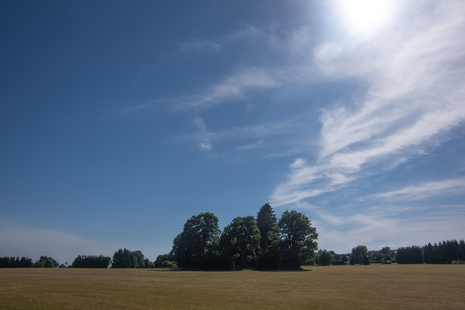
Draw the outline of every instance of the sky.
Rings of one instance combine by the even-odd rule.
[[[465,238],[465,2],[452,0],[398,1],[274,1],[42,1],[0,1],[0,256],[26,256],[36,260],[43,254],[69,264],[79,255],[111,255],[119,249],[141,250],[150,261],[171,250],[173,240],[191,216],[210,211],[218,217],[221,230],[238,216],[255,216],[262,205],[270,202],[278,218],[288,209],[306,214],[319,234],[319,248],[347,254],[357,244],[376,250]]]

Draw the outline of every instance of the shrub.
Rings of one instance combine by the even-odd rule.
[[[161,264],[162,269],[163,267],[168,268],[177,268],[177,266],[176,262],[171,261],[167,260],[165,261]]]

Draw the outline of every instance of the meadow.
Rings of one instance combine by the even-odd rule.
[[[198,272],[149,269],[0,269],[0,309],[465,309],[465,265],[391,265],[348,266],[308,266],[302,271],[287,272],[283,271],[265,272],[248,270],[227,272]]]

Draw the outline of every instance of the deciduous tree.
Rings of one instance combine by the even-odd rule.
[[[212,265],[208,264],[213,261],[211,256],[219,254],[214,251],[218,245],[220,231],[218,225],[218,218],[212,213],[202,213],[196,216],[193,216],[185,223],[183,231],[174,239],[171,253],[175,258],[178,266],[187,268],[202,269],[208,268]]]
[[[255,263],[260,250],[260,231],[253,216],[247,216],[245,217],[238,217],[233,220],[232,223],[226,226],[222,234],[220,244],[225,258],[225,262],[227,265],[231,264],[234,266],[240,266],[242,269],[247,264]]]
[[[316,228],[312,227],[311,223],[307,217],[301,213],[294,211],[285,211],[278,223],[278,228],[280,236],[281,266],[283,268],[295,269],[299,268],[304,262],[309,260],[313,256],[314,252],[317,248],[317,243],[315,240],[319,237],[316,232]]]

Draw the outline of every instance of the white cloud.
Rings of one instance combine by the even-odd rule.
[[[264,142],[265,141],[261,140],[259,141],[245,145],[238,147],[238,150],[244,151],[256,149],[263,148],[264,144]]]
[[[322,124],[320,154],[316,165],[304,165],[297,169],[293,167],[286,181],[278,185],[272,195],[272,201],[275,206],[296,202],[316,194],[335,190],[335,185],[343,186],[368,172],[382,171],[387,167],[391,168],[419,154],[424,154],[427,147],[433,147],[448,139],[449,131],[465,122],[465,67],[459,63],[465,61],[465,40],[461,39],[465,23],[462,17],[465,12],[465,6],[460,1],[440,2],[432,11],[412,21],[405,17],[398,22],[406,24],[402,32],[395,28],[382,32],[382,39],[370,41],[345,41],[324,43],[315,53],[316,72],[321,78],[332,79],[357,78],[368,83],[369,88],[365,95],[354,98],[355,104],[349,102],[333,109],[324,110],[320,119]]]
[[[198,131],[195,135],[195,138],[199,144],[200,149],[209,151],[212,147],[210,140],[212,136],[212,134],[208,132],[207,128],[204,122],[200,117],[196,117],[193,121],[196,126],[198,127]]]
[[[304,166],[307,160],[302,158],[298,158],[289,166],[292,168],[299,168],[303,166],[303,164]]]
[[[459,179],[445,180],[437,182],[429,182],[421,184],[417,186],[408,186],[402,189],[394,191],[387,192],[379,194],[373,195],[373,197],[380,198],[385,198],[389,200],[404,201],[421,200],[436,196],[445,196],[465,194],[465,178],[461,178]]]

